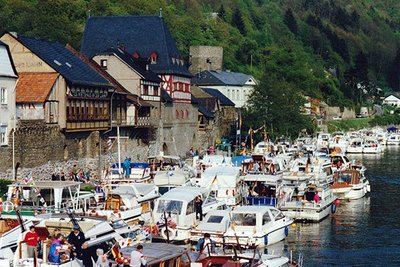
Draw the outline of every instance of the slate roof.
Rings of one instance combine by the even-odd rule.
[[[218,90],[217,89],[207,88],[202,88],[205,92],[219,99],[221,105],[224,106],[235,106],[235,104],[227,97]]]
[[[211,119],[209,118],[214,118],[214,114],[206,109],[204,106],[198,106],[198,111],[204,115],[205,117]]]
[[[121,49],[110,48],[103,52],[98,54],[107,55],[115,55],[137,72],[138,72],[140,76],[142,76],[144,80],[150,81],[153,82],[158,83],[162,82],[162,79],[156,74],[149,69],[150,70],[145,70],[145,65],[143,61],[141,62],[137,60],[134,59],[132,55]]]
[[[18,82],[16,88],[16,103],[44,103],[47,98],[56,80],[59,77],[59,73],[46,73],[38,72],[34,73],[30,72],[23,72],[19,73],[19,77]]]
[[[161,89],[161,97],[163,101],[171,103],[173,102],[173,99],[172,98],[165,89]]]
[[[181,64],[181,60],[177,61],[172,59],[182,59],[174,41],[162,17],[156,16],[109,16],[107,17],[90,17],[87,21],[85,28],[81,46],[81,51],[91,58],[97,54],[110,48],[117,48],[122,46],[126,51],[132,55],[136,52],[142,58],[148,58],[155,51],[158,55],[157,63],[149,66],[152,71],[157,74],[173,74],[188,77],[192,77],[185,64]]]
[[[207,70],[199,73],[193,76],[192,80],[192,84],[203,86],[214,85],[225,85],[242,86],[252,78],[252,76],[247,74],[240,73],[227,71],[212,71]]]
[[[107,88],[112,87],[108,82],[108,81],[80,59],[59,43],[51,43],[44,40],[28,37],[20,35],[16,36],[12,35],[25,46],[63,76],[67,81],[73,85],[90,86],[94,87]]]

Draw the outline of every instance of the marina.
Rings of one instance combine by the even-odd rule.
[[[176,250],[177,255],[164,260],[176,266],[204,266],[210,263],[219,264],[254,262],[255,266],[319,266],[323,265],[364,266],[363,259],[353,263],[352,257],[340,258],[338,254],[353,250],[356,255],[365,253],[369,261],[374,250],[365,250],[368,246],[359,240],[386,238],[387,233],[371,234],[391,225],[392,217],[382,212],[394,210],[397,196],[396,189],[399,167],[397,161],[400,157],[400,146],[386,146],[383,152],[368,154],[351,154],[337,153],[337,147],[331,147],[329,154],[324,154],[339,135],[325,141],[326,146],[318,146],[317,138],[307,142],[315,145],[315,153],[308,145],[295,148],[288,142],[279,154],[279,144],[258,145],[252,154],[233,159],[225,153],[189,158],[184,161],[175,156],[166,156],[157,164],[152,156],[148,164],[140,163],[144,167],[142,173],[150,173],[145,179],[133,178],[131,174],[139,165],[130,163],[104,177],[99,188],[92,192],[83,190],[81,182],[39,181],[32,177],[9,185],[7,201],[2,204],[2,221],[10,227],[0,238],[1,251],[14,266],[25,266],[23,262],[30,262],[26,245],[21,241],[33,224],[40,233],[41,244],[46,244],[49,234],[57,229],[67,236],[77,228],[85,234],[88,250],[107,246],[110,251],[118,249],[119,253],[107,255],[107,260],[114,266],[127,264],[130,260],[130,252],[143,243],[150,251],[150,246],[159,246],[160,249],[151,248],[154,259],[149,267],[157,263],[156,250]],[[43,246],[38,252],[40,257],[39,266],[46,266],[49,247]],[[197,254],[201,243],[208,234],[210,238],[208,252]],[[71,266],[86,266],[80,259],[70,260],[68,255],[63,264],[70,262]],[[261,254],[255,258],[248,252],[252,249]],[[157,177],[168,180],[156,185]],[[341,134],[342,141],[339,146],[346,142],[345,134]],[[158,189],[166,186],[169,190],[161,193]],[[369,140],[377,140],[378,136],[368,135]],[[181,183],[172,182],[176,174]],[[17,226],[24,220],[24,228]],[[393,227],[393,236],[398,231]],[[387,263],[393,263],[390,256]]]

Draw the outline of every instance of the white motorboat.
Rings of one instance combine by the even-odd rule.
[[[369,182],[364,175],[357,170],[353,169],[347,169],[347,170],[336,172],[334,176],[334,181],[331,187],[334,194],[340,199],[346,199],[351,200],[358,199],[364,197],[366,193],[370,192],[370,186]]]
[[[209,167],[202,173],[200,178],[192,178],[191,181],[193,186],[198,186],[203,188],[207,188],[215,192],[215,196],[217,201],[224,201],[226,205],[231,206],[236,205],[242,201],[241,186],[239,177],[240,173],[240,168],[234,167],[227,165],[218,165],[220,166]]]
[[[319,133],[317,137],[317,147],[320,148],[328,148],[329,146],[329,141],[331,137],[331,135],[327,133]]]
[[[330,150],[334,150],[339,151],[342,153],[346,153],[347,148],[349,144],[344,133],[340,132],[335,132],[337,133],[333,133],[328,146]]]
[[[400,143],[400,134],[396,133],[392,133],[388,136],[387,141],[387,145],[399,145]]]
[[[363,149],[363,153],[368,154],[379,154],[383,152],[382,146],[380,144],[377,140],[378,139],[372,138],[366,138],[365,141]]]
[[[212,210],[221,209],[226,209],[225,201],[217,201],[215,191],[202,187],[181,186],[181,187],[174,188],[169,191],[156,200],[153,212],[153,222],[160,226],[158,238],[181,241],[190,240],[190,232],[199,221],[196,217],[195,200],[197,196],[201,196],[203,200],[202,209],[203,215]]]
[[[361,138],[353,138],[349,140],[349,145],[347,148],[347,153],[350,154],[359,154],[363,153],[364,144],[364,140]]]
[[[121,184],[108,184],[108,192],[104,203],[98,202],[95,206],[91,206],[87,214],[90,216],[104,216],[111,220],[119,218],[130,224],[140,222],[138,220],[149,221],[151,217],[151,212],[152,202],[159,197],[158,188],[154,184],[144,183],[125,183]]]
[[[288,234],[288,227],[293,221],[293,220],[285,216],[281,211],[274,207],[270,206],[240,206],[231,212],[231,225],[224,235],[225,239],[225,242],[232,243],[237,243],[246,245],[263,246],[267,246],[278,242],[284,239]]]
[[[307,156],[309,157],[304,157],[296,159],[297,160],[292,161],[291,166],[288,172],[283,172],[282,180],[291,182],[298,181],[306,181],[312,178],[323,181],[327,180],[330,183],[333,179],[333,170],[331,164],[330,159],[326,157],[315,157]]]
[[[229,229],[231,215],[230,214],[230,210],[212,210],[208,212],[203,221],[202,221],[189,233],[191,234],[190,238],[191,242],[196,242],[203,237],[205,233],[211,234],[210,235],[211,240],[222,243],[224,240],[224,233]]]
[[[328,183],[319,181],[315,182],[310,181],[306,183],[304,182],[298,185],[294,184],[283,184],[278,187],[278,203],[277,207],[287,216],[295,220],[304,221],[310,221],[319,222],[328,216],[336,211],[336,206],[335,201],[337,198],[333,193],[328,184]],[[317,193],[319,197],[316,197]]]

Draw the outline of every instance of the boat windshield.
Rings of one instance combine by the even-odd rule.
[[[162,200],[160,199],[158,203],[157,213],[170,212],[176,214],[181,214],[183,203],[182,201],[174,200]]]
[[[232,222],[234,225],[241,226],[255,226],[256,224],[256,214],[254,213],[237,213],[232,215]]]

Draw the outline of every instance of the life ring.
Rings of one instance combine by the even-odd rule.
[[[337,206],[336,205],[335,203],[332,203],[331,208],[331,212],[333,215],[336,211]]]
[[[174,240],[176,234],[176,230],[169,228],[168,229],[164,227],[162,228],[161,228],[160,232],[162,237],[166,240],[167,240],[167,230],[168,232],[168,236],[169,240]]]

